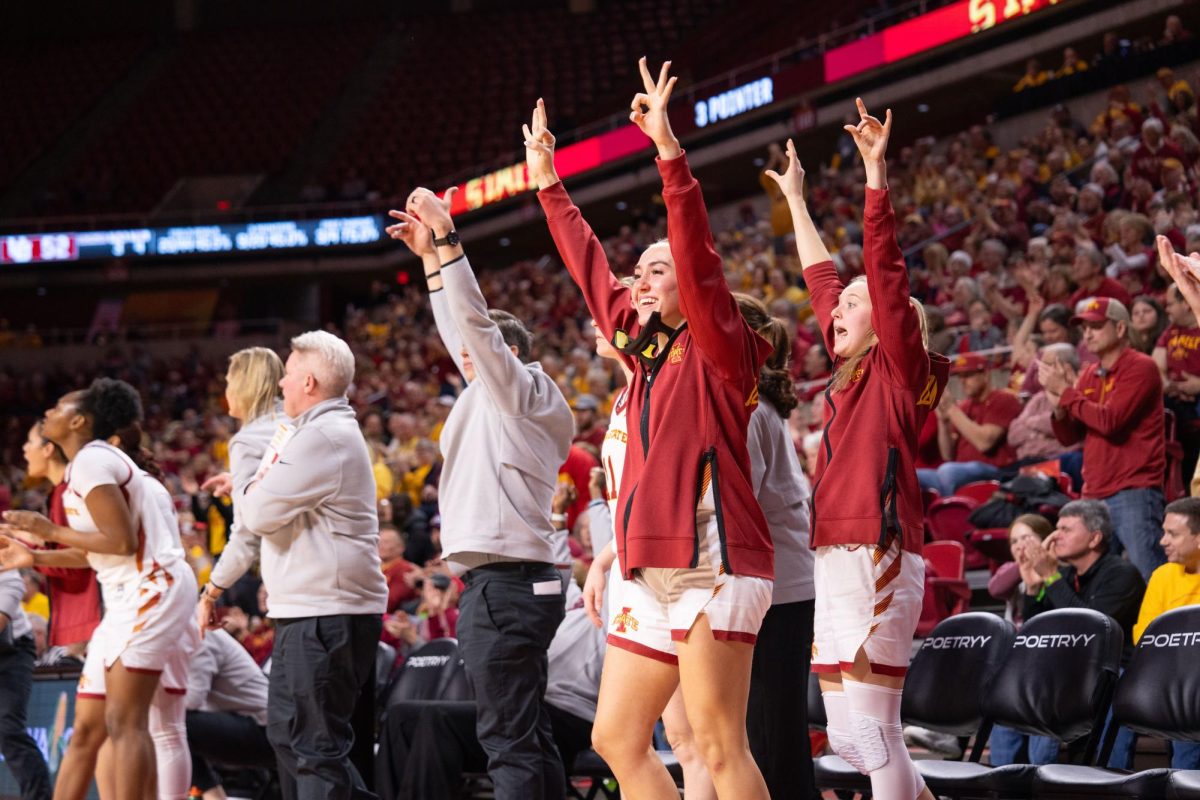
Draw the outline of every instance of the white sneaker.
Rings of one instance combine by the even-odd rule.
[[[961,757],[963,752],[957,737],[947,734],[940,733],[917,726],[911,725],[903,727],[903,737],[906,745],[921,747],[931,752],[949,759],[956,759]]]

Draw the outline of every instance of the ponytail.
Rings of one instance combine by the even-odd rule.
[[[759,299],[740,293],[733,294],[745,321],[775,349],[760,371],[757,385],[760,397],[765,397],[785,420],[798,404],[793,381],[788,371],[791,349],[789,333],[786,324],[781,320],[770,315],[765,305]]]

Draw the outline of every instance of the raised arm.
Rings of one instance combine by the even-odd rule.
[[[1176,252],[1169,239],[1159,234],[1156,238],[1157,251],[1161,265],[1178,287],[1181,295],[1194,314],[1200,319],[1200,253],[1192,253],[1190,257]]]
[[[667,213],[669,245],[673,258],[681,308],[691,337],[707,362],[727,381],[756,381],[759,368],[769,353],[768,349],[749,328],[742,317],[725,278],[723,262],[714,247],[707,211],[699,183],[692,174],[668,120],[668,102],[677,78],[669,76],[670,61],[664,63],[656,80],[651,76],[644,57],[638,62],[645,89],[632,100],[630,118],[654,143],[658,151],[658,165],[663,181],[663,198]]]
[[[448,310],[441,274],[441,265],[430,229],[418,219],[404,212],[393,210],[388,215],[399,221],[385,229],[391,238],[403,242],[416,255],[421,258],[436,326],[443,343],[456,367],[465,380],[461,352],[463,348],[462,337]]]
[[[447,235],[454,231],[449,212],[451,191],[442,200],[428,190],[419,188],[412,193],[409,203],[416,215],[428,224],[438,246],[438,258],[442,262],[441,275],[449,316],[462,338],[475,374],[502,413],[512,416],[524,416],[541,402],[539,383],[505,341],[499,327],[489,314],[487,304],[460,244],[446,242]]]
[[[860,97],[855,101],[860,118],[859,124],[844,126],[855,142],[863,159],[867,181],[864,211],[864,241],[863,254],[868,290],[872,304],[872,325],[886,362],[891,367],[896,383],[910,387],[922,386],[928,374],[929,361],[922,339],[918,314],[910,299],[908,271],[896,237],[896,218],[888,191],[885,155],[892,124],[892,116],[889,108],[883,122],[870,115]]]
[[[621,330],[632,335],[638,321],[631,303],[629,290],[618,282],[612,273],[603,246],[578,209],[571,201],[554,167],[555,138],[548,128],[547,117],[543,100],[539,98],[530,123],[522,127],[529,175],[539,188],[538,197],[546,216],[551,235],[569,273],[581,290],[592,317],[607,339],[612,341],[616,331]],[[632,360],[622,354],[626,367],[632,366]]]
[[[809,289],[812,306],[819,322],[827,351],[833,353],[832,313],[838,302],[844,287],[833,264],[832,259],[808,210],[803,191],[805,172],[799,161],[793,141],[789,139],[787,143],[787,169],[783,175],[769,169],[763,173],[778,184],[788,203],[792,218],[796,243],[805,281]]]

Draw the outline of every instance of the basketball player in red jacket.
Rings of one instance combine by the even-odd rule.
[[[621,285],[611,273],[603,248],[566,193],[553,168],[553,142],[541,101],[525,131],[528,165],[559,252],[583,293],[597,326],[620,351],[630,370],[627,450],[614,525],[620,563],[626,581],[608,627],[608,644],[593,732],[594,746],[614,771],[626,796],[641,798],[678,798],[676,787],[651,747],[652,729],[679,683],[697,743],[720,797],[765,800],[769,794],[748,748],[745,723],[753,644],[772,595],[773,551],[767,524],[753,492],[747,446],[747,425],[757,402],[757,376],[772,347],[745,323],[725,280],[722,261],[714,248],[703,196],[668,122],[667,103],[674,83],[665,64],[656,82],[641,60],[644,91],[633,98],[631,120],[656,143],[670,240],[651,245],[640,257],[631,289]]]
[[[932,798],[910,758],[902,738],[899,714],[902,687],[923,597],[923,509],[914,463],[920,430],[946,385],[949,361],[928,351],[923,308],[910,298],[907,270],[895,236],[895,216],[887,189],[885,153],[892,122],[890,109],[883,123],[870,115],[859,99],[860,123],[846,126],[864,159],[867,181],[864,214],[864,275],[844,286],[807,210],[803,194],[803,173],[793,143],[788,143],[789,168],[785,174],[767,173],[778,182],[791,207],[800,259],[828,350],[837,357],[836,370],[825,393],[825,423],[813,490],[811,542],[816,549],[816,600],[812,670],[819,673],[827,713],[829,742],[837,753],[871,779],[873,796],[890,800]]]

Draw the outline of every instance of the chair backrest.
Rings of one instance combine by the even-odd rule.
[[[902,699],[901,715],[905,722],[957,736],[968,736],[978,729],[984,716],[981,706],[981,699],[1011,652],[1015,634],[1014,625],[993,613],[969,612],[945,619],[936,626],[916,654],[906,675]]]
[[[1064,743],[1090,736],[1083,760],[1090,761],[1095,754],[1101,728],[1111,702],[1113,687],[1118,671],[1124,635],[1120,625],[1106,615],[1093,609],[1052,609],[1026,621],[1016,636],[1011,653],[983,701],[983,712],[997,723],[1028,733],[1052,737]]]
[[[387,699],[386,706],[391,706],[401,701],[442,699],[441,693],[452,673],[460,668],[460,659],[457,641],[451,638],[442,638],[428,642],[406,658]]]
[[[381,699],[391,681],[396,661],[396,649],[391,645],[382,641],[377,644],[375,689],[377,700]]]
[[[937,577],[944,578],[963,578],[965,573],[965,549],[962,543],[955,541],[938,540],[924,544],[923,557],[929,561]]]
[[[1200,741],[1200,606],[1186,606],[1166,612],[1152,621],[1143,634],[1132,659],[1118,683],[1113,700],[1113,718],[1139,733],[1175,740]]]
[[[996,492],[1001,490],[999,481],[993,480],[985,480],[972,482],[961,486],[956,489],[953,496],[969,498],[975,501],[980,505],[989,501]]]
[[[935,501],[926,513],[926,520],[935,541],[964,541],[966,534],[974,527],[969,520],[970,513],[979,505],[968,498],[951,497]]]

